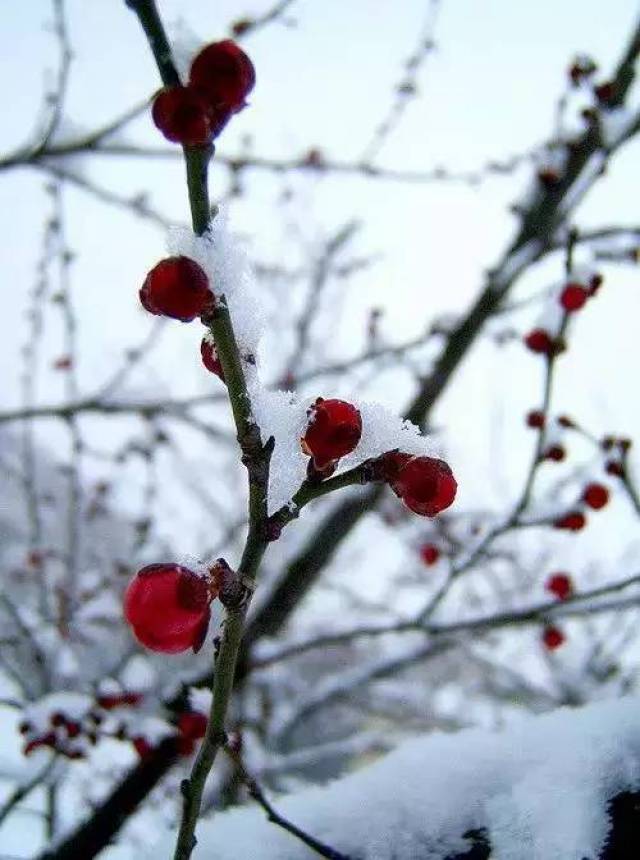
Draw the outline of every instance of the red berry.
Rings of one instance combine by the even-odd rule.
[[[624,467],[622,463],[614,460],[606,461],[605,470],[607,474],[621,478],[625,477],[624,476]]]
[[[166,316],[186,322],[190,321],[212,308],[214,299],[207,276],[200,266],[192,260],[183,256],[167,258],[158,263],[148,274],[139,294],[143,307],[152,314]]]
[[[214,113],[208,100],[204,94],[192,87],[176,86],[165,88],[158,93],[153,102],[152,113],[153,122],[167,140],[189,146],[206,146],[213,139],[216,122]]]
[[[138,572],[125,591],[124,606],[125,617],[130,624],[137,639],[151,650],[167,653],[177,653],[192,648],[196,653],[203,644],[210,618],[209,604],[215,595],[213,586],[197,574],[181,565],[168,563],[149,565]]]
[[[566,514],[558,518],[553,522],[553,526],[558,529],[573,531],[579,531],[583,529],[586,524],[586,516],[580,511],[571,511]]]
[[[215,345],[206,335],[202,340],[200,349],[202,361],[206,369],[217,376],[224,382],[224,374]]]
[[[563,600],[567,599],[573,592],[573,584],[569,575],[565,573],[555,573],[548,578],[544,588],[549,592],[555,595],[558,599]]]
[[[583,493],[583,502],[596,511],[606,506],[609,500],[609,491],[606,486],[595,482],[588,484]]]
[[[556,462],[560,462],[565,459],[566,455],[565,448],[560,444],[550,445],[543,455],[543,459],[551,460]]]
[[[456,497],[457,483],[448,464],[441,460],[424,456],[420,457],[392,452],[385,456],[385,466],[388,459],[387,475],[396,475],[387,479],[392,489],[408,508],[419,515],[432,517],[450,506]]]
[[[183,737],[191,739],[199,739],[205,736],[208,720],[204,714],[197,712],[183,712],[179,717],[177,726],[180,733]]]
[[[354,450],[361,438],[362,424],[360,412],[350,403],[336,399],[325,400],[320,397],[308,411],[309,423],[301,442],[304,453],[312,457],[314,467],[320,471]]]
[[[526,419],[527,426],[531,428],[535,428],[540,429],[544,428],[545,424],[545,417],[544,413],[540,410],[532,410],[527,414]]]
[[[420,554],[425,565],[430,566],[436,563],[440,556],[440,550],[435,544],[427,543],[420,548]]]
[[[537,328],[529,332],[524,338],[524,342],[528,349],[536,353],[551,355],[553,351],[553,342],[547,331]]]
[[[543,632],[542,639],[544,646],[549,650],[554,650],[561,646],[565,641],[566,638],[563,632],[558,628],[552,625],[545,627]]]
[[[586,302],[590,292],[584,287],[581,284],[570,282],[563,289],[560,295],[560,303],[567,312],[574,312],[582,308]]]
[[[246,98],[255,85],[255,72],[252,62],[244,51],[233,40],[225,40],[208,45],[197,55],[192,64],[190,72],[190,84],[198,88],[206,97],[214,108],[221,108],[236,112],[244,106]]]

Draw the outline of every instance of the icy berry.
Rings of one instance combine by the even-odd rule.
[[[143,307],[152,314],[166,316],[186,322],[190,321],[199,316],[213,306],[213,295],[210,290],[207,276],[200,266],[192,260],[183,256],[165,258],[149,272],[139,294]]]
[[[386,478],[392,489],[408,508],[419,515],[432,517],[450,506],[456,497],[457,483],[448,464],[439,459],[423,456],[413,456],[396,452],[384,455]]]
[[[202,647],[210,619],[210,603],[215,595],[215,586],[194,572],[178,564],[167,563],[149,565],[137,573],[126,590],[124,600],[125,616],[138,640],[151,650],[167,653],[177,653],[192,647],[195,653]]]
[[[553,341],[547,331],[537,328],[529,332],[524,338],[524,342],[528,349],[536,353],[550,355],[553,353]]]
[[[220,360],[213,340],[208,334],[202,340],[200,349],[202,361],[206,369],[217,376],[224,382],[224,374]]]
[[[609,491],[606,486],[596,482],[592,482],[586,486],[583,495],[583,500],[591,509],[598,510],[606,506],[609,500]]]
[[[545,425],[545,417],[544,413],[540,410],[532,410],[527,414],[526,419],[527,426],[531,428],[542,429]]]
[[[216,125],[216,118],[209,101],[203,93],[192,87],[175,86],[162,89],[154,99],[152,110],[153,121],[156,126],[169,141],[189,146],[206,146],[213,138]]]
[[[313,458],[313,466],[320,471],[354,450],[360,440],[362,429],[361,415],[357,408],[351,404],[342,400],[318,398],[315,403],[308,411],[309,422],[301,443],[304,453]]]
[[[570,576],[565,573],[555,573],[548,577],[545,586],[546,590],[561,600],[567,599],[573,592],[573,584]]]
[[[233,40],[225,40],[208,45],[197,55],[192,64],[190,72],[190,83],[204,94],[213,108],[224,109],[236,112],[244,106],[246,98],[255,85],[255,72],[252,62],[244,51]]]
[[[420,555],[425,565],[430,566],[436,563],[440,556],[440,551],[438,547],[431,543],[425,543],[420,549]]]
[[[561,306],[568,312],[574,312],[582,308],[586,302],[589,296],[589,291],[579,283],[569,282],[561,291],[559,299]]]
[[[571,511],[566,514],[558,518],[553,522],[553,526],[558,529],[573,531],[580,531],[586,526],[586,516],[580,511]]]
[[[565,641],[565,635],[558,627],[551,625],[544,628],[542,636],[543,643],[546,649],[551,651],[556,649],[562,645]]]

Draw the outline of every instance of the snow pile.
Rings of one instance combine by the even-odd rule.
[[[410,741],[376,763],[330,785],[272,801],[279,812],[312,835],[356,860],[438,860],[471,847],[461,835],[472,828],[487,828],[495,860],[580,860],[597,857],[605,842],[609,826],[606,802],[620,792],[640,788],[640,698],[628,698],[577,709],[562,709],[541,717],[527,717],[502,732],[470,730],[451,735],[437,734]],[[218,860],[259,857],[263,860],[305,860],[316,855],[296,839],[266,820],[263,811],[254,807],[234,810],[198,824],[195,859],[213,857]],[[159,860],[172,854],[172,840],[165,835],[150,857]]]

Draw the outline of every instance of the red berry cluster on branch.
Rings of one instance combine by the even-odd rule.
[[[168,140],[188,146],[202,147],[210,144],[222,131],[231,117],[245,106],[245,100],[255,85],[255,71],[250,59],[232,39],[209,44],[193,60],[187,85],[167,87],[160,91],[153,101],[152,117],[156,126]]]

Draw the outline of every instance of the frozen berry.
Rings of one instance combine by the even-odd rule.
[[[586,516],[580,511],[571,511],[566,514],[558,518],[553,522],[553,526],[558,529],[573,531],[580,531],[586,526]]]
[[[561,600],[567,599],[573,592],[573,584],[569,575],[565,573],[554,573],[547,580],[545,587],[546,590]]]
[[[207,45],[196,57],[191,66],[189,82],[204,94],[213,108],[224,109],[236,112],[244,106],[246,98],[255,85],[255,72],[252,62],[244,51],[233,40],[225,40]]]
[[[544,413],[540,410],[532,410],[527,414],[526,419],[527,426],[531,428],[542,429],[545,425],[545,417]]]
[[[586,302],[589,295],[588,290],[579,283],[569,282],[563,289],[560,294],[560,303],[567,312],[574,312],[582,308]]]
[[[457,483],[448,464],[439,459],[423,456],[413,456],[395,452],[391,452],[384,457],[387,479],[392,489],[408,508],[419,515],[432,517],[450,506],[456,498]]]
[[[596,482],[592,482],[586,486],[583,495],[583,500],[591,509],[598,510],[606,506],[609,500],[609,491],[606,486]]]
[[[162,89],[154,99],[152,110],[153,122],[167,140],[189,146],[206,146],[212,140],[216,123],[215,116],[209,101],[204,94],[192,87],[176,86]]]
[[[431,543],[425,543],[420,549],[420,555],[425,565],[430,566],[436,563],[440,556],[440,551],[438,547]]]
[[[214,341],[208,334],[202,340],[200,349],[202,361],[206,369],[217,376],[224,382],[224,374]]]
[[[176,653],[192,648],[196,653],[203,644],[210,618],[210,603],[215,595],[215,586],[194,572],[180,565],[168,563],[148,565],[137,573],[126,590],[124,600],[125,616],[138,640],[151,650],[167,653]]]
[[[544,645],[547,650],[554,650],[561,646],[565,641],[565,635],[558,627],[551,625],[546,627],[543,632],[542,639]]]
[[[309,422],[301,443],[304,453],[313,458],[313,466],[320,471],[354,450],[360,440],[362,429],[361,415],[357,408],[348,402],[336,399],[325,400],[319,397],[313,406],[308,410]]]
[[[207,276],[200,266],[192,260],[183,256],[165,258],[149,272],[139,294],[143,307],[152,314],[166,316],[186,322],[190,321],[212,308],[214,299]]]

